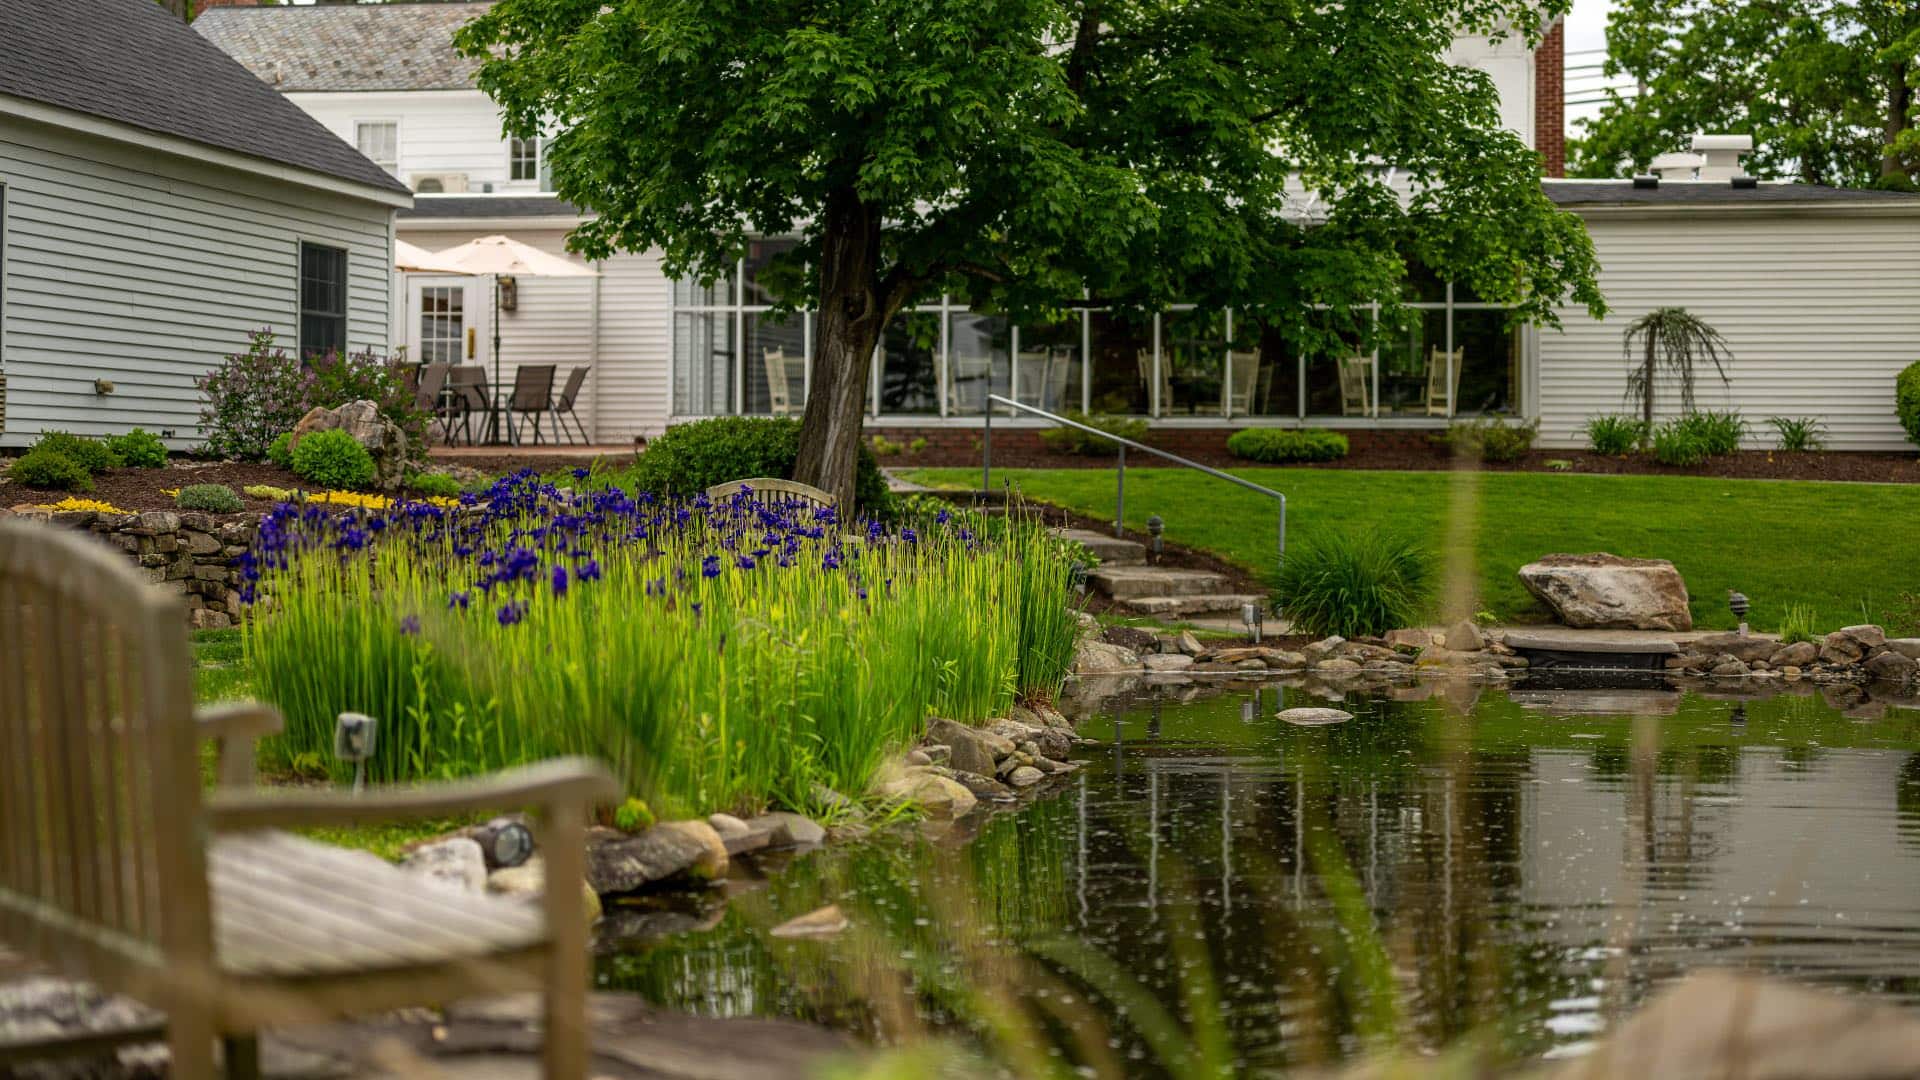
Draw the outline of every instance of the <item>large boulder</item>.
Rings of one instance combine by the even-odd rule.
[[[361,399],[332,409],[314,407],[297,423],[293,431],[289,446],[296,447],[307,435],[328,430],[344,430],[369,451],[375,465],[375,486],[381,491],[394,491],[400,489],[409,461],[410,449],[406,435],[398,426],[382,417],[375,402]]]
[[[977,805],[977,797],[969,787],[930,768],[915,768],[901,778],[884,783],[878,790],[882,797],[911,804],[935,819],[950,819],[964,816]]]
[[[1076,674],[1087,675],[1110,674],[1140,671],[1141,665],[1139,656],[1128,648],[1102,641],[1086,640],[1081,643],[1073,661],[1073,669]]]
[[[929,720],[927,737],[931,742],[949,747],[948,765],[956,771],[991,777],[995,772],[995,764],[1001,754],[1003,743],[1009,751],[1012,745],[1003,737],[995,737],[989,732],[945,719]]]
[[[1777,654],[1784,654],[1789,662],[1804,663],[1808,661],[1793,659],[1818,652],[1812,649],[1790,651],[1775,638],[1729,632],[1702,636],[1689,646],[1692,651],[1714,656],[1729,655],[1743,662],[1767,661],[1770,666],[1775,663],[1772,658]]]
[[[1689,631],[1692,627],[1688,593],[1683,579],[1670,561],[1626,558],[1605,553],[1575,554],[1550,554],[1521,568],[1518,574],[1524,586],[1551,609],[1565,625],[1577,628]]]
[[[664,822],[631,837],[613,830],[594,829],[590,835],[587,850],[587,882],[601,895],[631,892],[652,884],[675,879],[706,882],[725,874],[728,862],[724,843],[710,825],[703,821]]]
[[[400,868],[436,886],[455,892],[476,893],[483,892],[489,875],[481,845],[473,839],[457,837],[427,844],[416,848],[404,857],[400,864]]]

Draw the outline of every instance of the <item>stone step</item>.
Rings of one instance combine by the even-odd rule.
[[[1177,618],[1214,613],[1238,613],[1246,602],[1253,602],[1265,607],[1269,602],[1269,597],[1259,594],[1205,594],[1184,596],[1146,596],[1116,601],[1117,609],[1129,613],[1164,618]]]
[[[1067,528],[1056,530],[1056,535],[1084,546],[1106,566],[1143,564],[1145,560],[1145,549],[1142,544],[1093,530]]]
[[[1089,576],[1090,585],[1103,594],[1116,599],[1151,597],[1197,596],[1216,592],[1221,587],[1222,575],[1206,571],[1136,565],[1103,565]]]

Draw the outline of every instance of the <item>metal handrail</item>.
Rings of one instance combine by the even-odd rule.
[[[1286,496],[1282,493],[1170,452],[995,394],[987,394],[987,407],[984,411],[983,449],[983,490],[991,492],[992,405],[998,404],[1043,418],[1055,424],[1069,427],[1118,444],[1116,515],[1113,523],[1116,537],[1123,534],[1126,450],[1131,447],[1278,500],[1278,559],[1284,563],[1286,544]]]

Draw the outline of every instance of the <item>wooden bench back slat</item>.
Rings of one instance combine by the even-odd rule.
[[[190,659],[176,600],[149,587],[117,555],[86,535],[13,519],[0,522],[0,716],[0,935],[51,962],[86,969],[100,964],[155,963],[162,955],[191,969],[211,954],[198,760],[191,716]]]
[[[751,498],[757,502],[786,502],[797,501],[821,507],[834,507],[836,503],[835,495],[807,484],[785,479],[760,477],[731,481],[708,488],[705,494],[715,502],[732,497],[744,489],[751,489]]]

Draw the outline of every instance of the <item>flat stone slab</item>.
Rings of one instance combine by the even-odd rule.
[[[1126,564],[1140,564],[1145,562],[1145,547],[1140,543],[1091,530],[1069,528],[1056,530],[1056,534],[1063,539],[1079,543],[1102,561],[1103,566]]]
[[[1118,607],[1133,613],[1168,618],[1213,612],[1239,612],[1245,602],[1255,602],[1263,607],[1268,603],[1269,597],[1256,594],[1212,594],[1195,596],[1153,596],[1132,598],[1118,601]]]
[[[1663,631],[1595,630],[1552,627],[1548,628],[1518,628],[1505,631],[1505,645],[1517,651],[1533,650],[1578,653],[1637,654],[1673,655],[1682,651],[1672,633]]]
[[[1323,726],[1347,722],[1354,718],[1352,714],[1343,710],[1329,708],[1301,707],[1283,710],[1277,713],[1276,717],[1283,722],[1297,726]]]
[[[1090,584],[1103,593],[1117,599],[1203,595],[1216,592],[1222,581],[1221,575],[1209,571],[1136,565],[1103,566],[1089,576]]]

